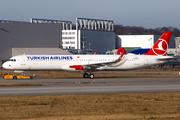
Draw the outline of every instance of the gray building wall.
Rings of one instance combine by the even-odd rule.
[[[173,36],[171,36],[170,43],[169,42],[169,47],[167,48],[175,48],[175,37]]]
[[[19,47],[24,47],[22,48],[29,47],[59,47],[61,43],[62,39],[62,32],[60,24],[48,23],[0,23],[0,61],[3,60],[8,60],[12,55],[12,48]]]
[[[83,39],[82,37],[84,32],[85,37],[86,35],[85,40],[85,49],[89,49],[89,45],[90,46],[90,50],[91,48],[93,53],[97,51],[98,52],[102,52],[102,51],[106,52],[107,50],[111,50],[115,49],[115,32],[111,31],[101,31],[85,30],[81,30],[83,29],[79,30],[79,33],[81,37],[81,45],[80,43],[81,49],[83,49],[83,45],[82,43]]]

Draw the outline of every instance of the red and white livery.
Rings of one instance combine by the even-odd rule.
[[[174,57],[170,56],[166,56],[172,32],[164,32],[163,34],[155,44],[147,53],[143,55],[127,54],[126,53],[124,48],[119,48],[116,55],[97,55],[99,54],[91,55],[22,55],[11,57],[9,61],[8,61],[3,64],[3,68],[7,69],[11,69],[15,71],[16,72],[32,71],[37,70],[44,70],[42,71],[49,70],[47,71],[53,70],[57,70],[78,71],[82,71],[84,72],[83,77],[86,78],[94,78],[93,71],[108,70],[118,71],[119,70],[129,70],[142,68],[164,63],[169,61],[170,60],[174,59]],[[89,73],[91,74],[86,74]]]

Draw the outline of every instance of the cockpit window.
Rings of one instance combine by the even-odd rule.
[[[9,59],[9,61],[16,62],[16,59]]]

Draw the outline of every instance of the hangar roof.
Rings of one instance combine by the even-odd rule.
[[[69,55],[73,54],[59,48],[55,48],[51,47],[53,48],[12,48],[12,56],[20,55],[24,54],[33,55]]]

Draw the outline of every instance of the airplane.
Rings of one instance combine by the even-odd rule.
[[[138,55],[130,53],[126,55],[125,49],[121,47],[117,50],[117,54],[111,55],[96,55],[98,54],[90,55],[20,55],[12,57],[2,65],[4,69],[9,69],[14,70],[14,72],[35,71],[43,71],[48,70],[46,71],[55,70],[78,71],[82,71],[84,72],[83,77],[85,78],[89,78],[93,79],[94,77],[93,71],[105,71],[105,70],[109,71],[130,70],[148,67],[159,64],[165,63],[169,61],[169,60],[173,60],[175,58],[172,56],[167,56],[167,51],[169,44],[172,32],[164,32],[162,35],[150,50],[146,53],[142,55]]]

